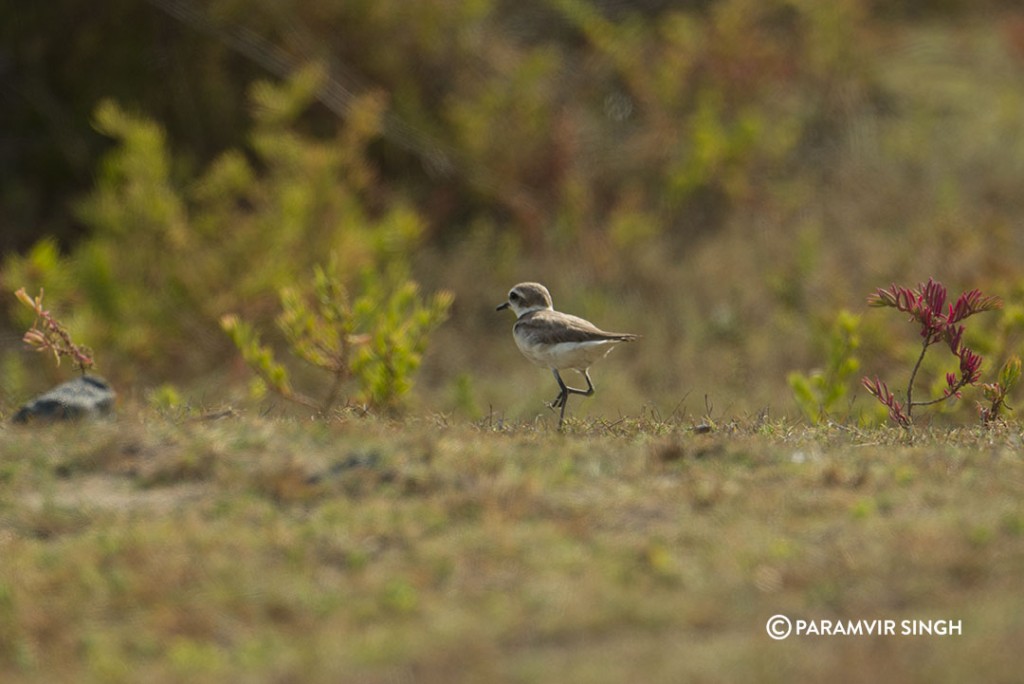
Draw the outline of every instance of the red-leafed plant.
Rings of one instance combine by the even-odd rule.
[[[947,290],[940,282],[929,279],[927,283],[911,289],[893,285],[887,289],[879,289],[868,298],[868,305],[874,307],[892,307],[907,314],[920,325],[921,349],[910,375],[904,402],[899,401],[884,382],[877,378],[864,377],[861,384],[888,409],[891,420],[906,429],[913,424],[913,411],[915,407],[933,405],[961,395],[961,389],[980,381],[982,357],[963,344],[964,325],[963,321],[974,314],[1002,308],[1002,300],[994,296],[985,296],[977,289],[964,292],[952,303],[947,303]],[[942,397],[916,402],[913,397],[914,385],[926,352],[932,345],[944,342],[959,362],[959,373],[948,372]]]

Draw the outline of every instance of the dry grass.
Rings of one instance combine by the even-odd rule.
[[[451,426],[439,420],[299,422],[239,418],[207,423],[124,418],[114,424],[0,431],[0,679],[7,681],[252,681],[256,682],[493,681],[619,682],[624,681],[1008,681],[1018,676],[1017,646],[1024,636],[1019,583],[1024,566],[1024,466],[1019,429],[944,432],[909,438],[896,431],[809,430],[768,422],[720,426],[711,434],[695,434],[686,421],[624,420],[613,424],[572,422],[566,436],[541,427],[488,424]],[[963,620],[963,636],[768,639],[764,622],[775,613],[814,619],[947,618]]]

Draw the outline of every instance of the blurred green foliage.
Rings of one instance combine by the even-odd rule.
[[[988,404],[979,403],[979,414],[983,423],[989,424],[1004,417],[1006,412],[1012,410],[1007,400],[1011,391],[1019,381],[1021,374],[1021,361],[1019,357],[1013,356],[1003,365],[998,374],[997,382],[982,384],[983,397]]]
[[[849,393],[850,381],[861,367],[855,353],[860,344],[859,333],[860,317],[842,309],[836,316],[827,335],[825,369],[806,374],[796,371],[789,373],[788,381],[794,397],[805,417],[815,425],[828,421],[839,404]]]
[[[284,84],[257,83],[250,93],[256,120],[249,150],[228,150],[192,181],[174,182],[172,156],[161,127],[108,101],[97,107],[95,126],[118,142],[103,161],[95,190],[79,204],[79,215],[94,228],[69,257],[60,257],[52,240],[43,240],[24,257],[10,256],[3,267],[4,284],[29,283],[44,288],[68,308],[69,328],[107,355],[134,362],[116,369],[122,375],[146,366],[145,373],[180,377],[224,354],[223,339],[213,334],[221,317],[230,312],[258,322],[269,315],[269,302],[280,290],[286,318],[281,325],[298,351],[306,353],[295,317],[311,316],[288,285],[325,255],[332,258],[331,282],[318,270],[317,295],[324,306],[341,306],[337,294],[358,281],[363,290],[351,319],[357,328],[373,321],[372,356],[357,354],[352,363],[374,403],[388,404],[405,392],[423,346],[426,330],[436,324],[449,302],[442,297],[425,313],[415,302],[416,285],[406,279],[408,257],[421,235],[422,220],[400,200],[382,208],[373,208],[374,172],[363,154],[378,131],[380,100],[369,96],[354,105],[349,119],[330,140],[315,140],[297,133],[292,124],[310,103],[323,77],[323,70],[315,66],[302,70]]]
[[[560,308],[645,335],[643,346],[617,357],[597,379],[621,388],[593,401],[607,411],[660,402],[668,412],[686,397],[711,396],[719,406],[756,411],[788,395],[787,372],[823,362],[818,322],[845,308],[857,313],[863,292],[882,283],[940,275],[953,285],[1005,294],[1019,281],[1024,96],[1019,77],[1024,51],[1024,13],[1012,2],[674,0],[625,3],[606,0],[442,0],[283,4],[266,0],[115,0],[97,14],[60,0],[45,7],[0,8],[0,68],[12,106],[0,110],[0,129],[13,131],[0,153],[0,217],[3,289],[44,286],[57,314],[119,377],[161,383],[244,373],[218,323],[226,312],[265,332],[268,350],[289,345],[274,323],[282,291],[337,255],[346,290],[358,297],[363,270],[384,268],[403,244],[409,274],[426,291],[451,290],[463,305],[451,309],[451,325],[435,330],[420,380],[434,407],[478,415],[482,407],[521,412],[538,404],[532,367],[510,367],[507,333],[481,306],[525,278],[548,283]],[[863,320],[860,355],[882,371],[905,367],[910,350],[888,321]],[[16,347],[0,333],[5,364]],[[0,379],[0,391],[12,392],[12,375]]]
[[[22,106],[10,113],[13,126],[41,146],[54,147],[74,175],[45,194],[20,182],[7,186],[21,207],[2,228],[11,246],[24,246],[36,232],[33,215],[49,215],[53,234],[97,231],[89,217],[56,214],[42,199],[56,191],[67,197],[82,191],[106,144],[81,124],[106,96],[163,123],[186,167],[201,166],[244,143],[253,113],[243,97],[247,85],[268,75],[281,76],[312,60],[330,65],[330,84],[316,94],[323,107],[302,110],[302,130],[324,132],[333,112],[351,116],[361,95],[375,91],[388,93],[382,127],[387,144],[373,153],[389,176],[399,179],[411,197],[430,198],[427,220],[436,231],[461,233],[466,203],[479,213],[512,218],[513,228],[534,239],[543,235],[551,217],[560,218],[562,231],[595,230],[623,203],[643,202],[661,226],[684,237],[719,224],[731,202],[750,199],[763,189],[765,169],[786,159],[843,101],[864,91],[864,30],[875,9],[865,0],[832,3],[744,0],[623,4],[577,0],[532,0],[518,4],[491,0],[442,0],[280,4],[263,0],[211,0],[205,3],[153,0],[148,3],[113,2],[101,16],[84,15],[70,1],[23,12],[5,25]],[[114,114],[101,114],[99,132],[117,134]],[[29,152],[18,147],[18,161],[29,162]],[[153,153],[154,173],[160,174],[159,153]]]
[[[411,388],[413,374],[419,368],[429,334],[443,322],[452,303],[451,293],[436,293],[429,302],[420,302],[417,284],[405,278],[405,269],[394,265],[385,272],[369,268],[363,272],[358,296],[352,301],[342,282],[336,259],[329,270],[316,266],[311,292],[305,293],[294,287],[283,288],[280,293],[282,311],[276,320],[292,352],[308,364],[327,373],[331,378],[328,389],[320,400],[295,388],[288,370],[275,360],[274,352],[263,344],[253,328],[233,314],[222,316],[221,325],[265,386],[284,397],[325,415],[335,406],[347,382],[354,379],[362,391],[355,401],[377,409],[394,409]],[[352,402],[346,395],[346,406]]]

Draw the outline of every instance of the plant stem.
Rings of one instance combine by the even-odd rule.
[[[950,393],[950,395],[937,398],[929,401],[923,402],[918,402],[914,403],[914,406],[928,406],[940,403],[949,399],[954,395]],[[909,413],[909,407],[908,409],[908,415]],[[963,387],[963,385],[960,386]]]
[[[922,362],[927,348],[931,343],[926,340],[911,375],[907,390],[907,417],[911,419],[912,410],[914,406],[928,406],[940,403],[949,399],[958,391],[969,384],[964,377],[954,386],[947,395],[932,400],[921,402],[912,402],[912,396],[913,384],[917,373]]]
[[[908,382],[906,393],[907,401],[906,400],[907,414],[907,418],[912,420],[912,411],[914,404],[912,400],[914,382],[928,347],[931,342],[931,337],[929,334],[925,339],[919,356],[915,364]]]
[[[332,408],[338,397],[341,388],[348,375],[347,368],[340,366],[333,371],[333,379],[328,393],[321,407],[321,412],[325,415]]]

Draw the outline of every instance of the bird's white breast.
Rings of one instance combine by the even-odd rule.
[[[551,344],[545,343],[532,343],[525,335],[514,334],[516,344],[525,357],[537,365],[547,368],[584,370],[590,367],[594,362],[607,354],[619,340],[601,340],[578,342],[563,342]]]

